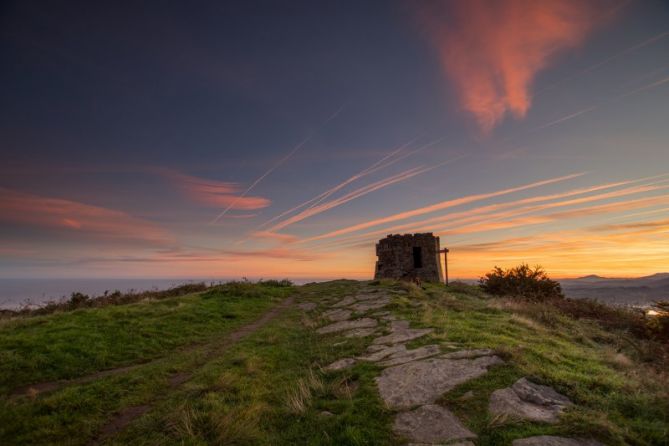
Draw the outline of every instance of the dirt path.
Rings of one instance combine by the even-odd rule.
[[[81,377],[68,380],[58,380],[31,384],[19,387],[13,390],[9,394],[9,398],[15,398],[23,396],[32,396],[55,391],[68,386],[85,384],[105,377],[118,375],[129,372],[142,367],[153,365],[165,360],[164,356],[144,362],[99,371]],[[254,324],[259,323],[260,325],[264,324],[263,317],[268,316],[273,317],[271,313],[275,309],[279,308],[284,304],[282,303],[277,306],[267,311],[262,317],[248,325],[239,328],[231,333],[223,344],[224,348],[226,342],[230,339],[234,341],[238,339],[232,339],[235,336],[244,336],[247,329],[254,330],[258,328]],[[207,345],[201,342],[189,345],[177,349],[176,352],[181,353],[188,353],[200,348],[206,349]],[[218,352],[220,346],[217,346],[205,354],[205,360],[210,358]]]
[[[197,367],[201,366],[209,360],[225,351],[243,338],[253,333],[274,319],[293,303],[294,297],[289,297],[263,314],[260,318],[229,333],[217,347],[208,352]],[[89,445],[96,445],[101,443],[123,430],[130,422],[146,413],[152,408],[156,401],[154,400],[142,405],[128,407],[115,414],[101,429],[98,435],[94,439],[89,442]],[[169,389],[165,390],[172,390],[189,380],[193,376],[194,372],[182,372],[173,374],[169,379]],[[124,371],[140,366],[138,365],[130,368],[126,367]],[[108,373],[102,376],[108,376],[110,371],[105,371]]]

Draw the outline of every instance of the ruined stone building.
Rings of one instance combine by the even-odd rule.
[[[419,234],[389,235],[378,242],[376,246],[377,261],[375,271],[375,279],[386,278],[404,280],[417,280],[429,282],[443,282],[443,276],[440,258],[440,238],[430,233],[417,233]]]

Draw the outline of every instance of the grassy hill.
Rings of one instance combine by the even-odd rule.
[[[360,361],[348,369],[331,372],[324,367],[340,358],[363,356],[373,336],[347,337],[339,333],[321,335],[315,330],[329,323],[322,316],[334,303],[363,291],[390,297],[386,315],[410,321],[411,326],[434,329],[426,336],[409,342],[410,348],[437,343],[443,352],[467,349],[493,349],[504,363],[440,396],[437,403],[450,409],[476,435],[476,445],[510,445],[514,439],[543,434],[590,437],[609,445],[664,445],[669,434],[669,382],[660,345],[590,319],[578,319],[546,304],[532,304],[510,299],[486,297],[477,287],[429,285],[422,288],[406,283],[341,281],[293,287],[270,284],[233,284],[179,297],[0,320],[0,445],[40,444],[235,445],[401,445],[407,442],[392,433],[394,412],[381,401],[375,380],[383,370],[378,364]],[[554,425],[500,419],[489,415],[487,407],[491,392],[509,386],[522,376],[550,386],[575,402]],[[352,317],[373,316],[378,310],[359,310]],[[388,328],[381,322],[377,334]]]

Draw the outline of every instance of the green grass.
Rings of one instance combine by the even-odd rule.
[[[322,368],[336,359],[361,355],[371,340],[316,334],[315,329],[325,322],[316,315],[331,303],[364,287],[382,288],[395,297],[387,309],[419,326],[436,328],[432,335],[410,342],[411,347],[440,342],[444,351],[466,348],[496,348],[506,364],[492,367],[489,372],[452,390],[439,400],[478,435],[476,445],[510,445],[513,439],[545,434],[593,437],[609,445],[664,445],[669,434],[669,409],[666,373],[642,361],[641,355],[625,339],[625,334],[603,329],[593,322],[574,320],[548,308],[540,309],[503,299],[489,299],[475,287],[427,285],[423,287],[387,281],[375,282],[336,281],[293,288],[238,284],[200,295],[14,320],[0,325],[0,374],[5,392],[17,385],[57,378],[75,377],[111,367],[148,362],[128,372],[70,386],[37,397],[0,398],[0,444],[88,444],[115,413],[123,408],[150,403],[151,409],[105,443],[119,445],[398,445],[406,443],[391,434],[393,412],[383,406],[373,381],[382,369],[371,363],[359,363],[349,370],[326,374]],[[491,418],[486,411],[490,394],[524,376],[555,388],[576,403],[557,424],[509,423]],[[308,315],[294,307],[229,348],[212,355],[224,334],[254,319],[291,292],[298,302],[318,302],[319,310]],[[168,379],[178,372],[192,374],[192,378],[175,388]]]

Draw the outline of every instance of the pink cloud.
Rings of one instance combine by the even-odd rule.
[[[597,15],[598,9],[592,0],[509,0],[505,1],[487,0],[468,0],[449,2],[424,2],[417,9],[417,16],[431,43],[436,49],[444,72],[454,85],[463,108],[474,116],[482,131],[489,132],[509,113],[518,118],[524,117],[532,105],[531,88],[537,73],[551,64],[557,54],[564,50],[577,47],[584,41],[587,34],[603,16]]]
[[[0,221],[23,225],[61,230],[83,235],[92,235],[97,238],[104,239],[141,241],[160,244],[170,240],[170,236],[165,230],[154,224],[145,220],[134,217],[124,212],[63,199],[44,197],[0,187]]]
[[[216,208],[225,207],[229,207],[236,210],[254,210],[264,208],[270,205],[271,201],[267,198],[251,196],[241,196],[239,187],[237,183],[219,181],[204,179],[184,174],[170,170],[162,170],[161,173],[175,183],[191,199],[207,206]]]

